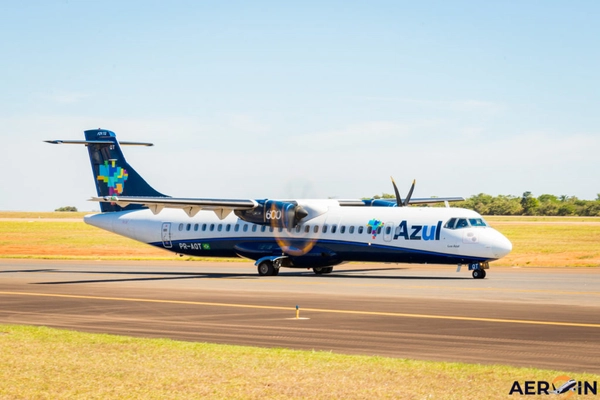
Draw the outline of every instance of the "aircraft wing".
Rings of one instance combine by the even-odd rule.
[[[365,200],[355,199],[338,199],[340,206],[368,206],[391,207],[396,207],[396,200],[392,198],[393,199],[369,199]],[[411,198],[408,204],[433,204],[437,203],[452,202],[462,201],[466,200],[462,197],[436,197],[434,198]]]
[[[190,198],[158,197],[128,196],[104,196],[102,197],[92,197],[89,201],[107,202],[116,204],[122,207],[125,207],[130,204],[140,204],[149,208],[154,214],[158,214],[163,208],[170,208],[183,209],[191,218],[202,209],[213,210],[220,219],[224,219],[230,213],[234,210],[249,210],[259,206],[255,200],[247,199],[212,199]]]

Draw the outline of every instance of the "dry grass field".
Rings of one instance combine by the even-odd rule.
[[[509,255],[493,264],[500,266],[587,266],[600,267],[600,218],[588,217],[487,217],[486,219],[490,225],[504,234],[513,243],[513,250]]]
[[[74,259],[180,259],[175,254],[140,243],[82,223],[83,213],[34,213],[0,212],[0,257],[9,258],[51,258]],[[486,217],[489,223],[508,237],[513,244],[513,252],[501,260],[494,262],[492,266],[600,266],[600,218],[586,217]]]
[[[181,342],[164,339],[143,339],[101,334],[88,334],[48,328],[0,325],[0,351],[3,357],[0,372],[0,399],[230,399],[283,399],[506,399],[514,381],[537,380],[550,381],[560,375],[574,376],[581,381],[599,381],[599,375],[499,366],[488,366],[336,354],[332,353]]]

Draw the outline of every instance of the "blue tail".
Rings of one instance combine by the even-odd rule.
[[[134,196],[167,197],[150,186],[126,161],[114,132],[102,129],[84,131],[98,196]],[[138,204],[130,204],[124,208],[112,203],[100,203],[102,212],[109,212],[147,208]]]

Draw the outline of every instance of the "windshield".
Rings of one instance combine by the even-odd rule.
[[[458,229],[470,227],[484,227],[488,226],[486,222],[481,218],[452,218],[448,220],[444,226],[444,228],[451,229]]]
[[[470,225],[475,227],[482,226],[487,226],[486,222],[481,218],[471,218],[473,219],[469,219],[469,221]]]

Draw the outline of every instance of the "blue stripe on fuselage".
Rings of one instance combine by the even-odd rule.
[[[325,247],[335,253],[337,257],[345,261],[384,262],[403,262],[445,264],[465,264],[486,261],[492,261],[493,259],[442,253],[371,243],[342,241],[336,240],[319,239],[314,246]],[[245,243],[263,243],[277,246],[277,241],[271,237],[235,237],[233,238],[203,238],[172,241],[172,248],[166,249],[174,252],[193,256],[216,257],[239,257],[233,246]],[[305,244],[309,240],[295,239],[285,239],[286,243],[292,246],[296,243]],[[164,249],[163,242],[154,242],[149,244]],[[266,252],[263,256],[272,255],[272,252]]]

